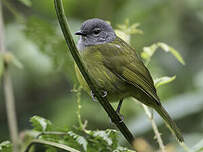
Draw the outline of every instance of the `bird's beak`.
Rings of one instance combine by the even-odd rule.
[[[77,31],[76,33],[75,31],[75,35],[77,35],[86,36],[87,34],[81,31]]]

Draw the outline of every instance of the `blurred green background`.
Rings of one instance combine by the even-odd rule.
[[[85,0],[81,1],[69,0],[64,0],[64,6],[71,29],[73,33],[79,29],[82,22],[89,18],[95,17],[110,21],[113,27],[116,28],[118,24],[122,24],[128,18],[131,23],[140,23],[140,28],[144,33],[141,35],[132,36],[131,43],[137,50],[139,54],[143,47],[158,42],[165,42],[180,52],[186,62],[186,66],[182,66],[172,55],[157,51],[150,63],[149,68],[154,78],[165,76],[171,76],[176,75],[176,80],[168,85],[159,88],[158,93],[166,108],[182,130],[187,144],[190,146],[198,142],[203,136],[203,48],[203,0],[181,0],[177,1],[173,0],[111,0]],[[71,92],[74,84],[78,84],[74,71],[73,60],[68,51],[57,21],[53,4],[53,0],[20,0],[26,1],[27,6],[16,0],[3,0],[3,12],[5,31],[5,42],[7,50],[12,51],[24,66],[23,70],[11,66],[11,73],[16,102],[16,107],[19,130],[20,132],[30,128],[29,118],[34,115],[39,115],[50,120],[59,126],[65,126],[70,128],[77,124],[77,119],[76,112],[77,106],[75,94]],[[157,146],[150,123],[140,105],[131,101],[126,101],[123,106],[121,112],[124,116],[127,124],[136,136],[146,139],[153,148]],[[82,106],[81,116],[83,120],[88,120],[88,129],[103,129],[115,127],[109,121],[108,116],[99,104],[92,102],[90,97],[83,93],[81,102]],[[9,139],[9,135],[7,121],[2,85],[0,88],[0,142]],[[155,117],[160,129],[164,143],[175,143],[174,139],[159,117]],[[73,37],[77,42],[77,37]]]

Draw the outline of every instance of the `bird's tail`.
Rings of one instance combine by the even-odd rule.
[[[183,142],[184,140],[184,139],[179,128],[178,128],[176,124],[169,115],[167,111],[164,109],[162,105],[161,105],[154,107],[155,109],[159,114],[165,121],[172,131],[176,136],[179,142]]]

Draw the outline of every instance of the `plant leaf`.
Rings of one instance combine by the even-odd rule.
[[[52,125],[52,123],[48,120],[38,116],[34,116],[30,119],[30,123],[31,121],[33,128],[34,126],[34,130],[44,132],[45,131],[49,131]]]
[[[162,42],[160,42],[156,43],[151,45],[152,46],[144,47],[142,53],[141,52],[141,56],[145,61],[146,59],[146,65],[148,65],[151,59],[151,58],[157,50],[158,48],[162,48],[162,50],[166,52],[170,52],[181,64],[185,65],[185,62],[179,52],[173,48],[166,44]]]
[[[146,60],[146,65],[150,62],[151,58],[157,49],[157,45],[155,44],[152,45],[148,47],[144,47],[142,53],[141,52],[141,57]]]
[[[0,152],[12,152],[12,143],[11,145],[10,141],[5,141],[1,143],[0,144]]]
[[[69,135],[75,139],[78,144],[82,145],[84,150],[87,151],[87,145],[88,143],[85,138],[79,135],[78,135],[75,133],[71,131],[69,131],[68,134]]]
[[[124,24],[119,24],[117,30],[118,30],[122,31],[128,35],[137,34],[141,34],[144,32],[141,30],[137,28],[141,25],[139,23],[135,23],[131,25],[130,26],[129,19],[126,19]]]
[[[115,30],[116,35],[117,35],[121,38],[126,42],[129,44],[130,42],[130,36],[134,34],[141,34],[143,33],[142,30],[138,29],[139,25],[138,23],[135,23],[131,25],[130,26],[129,19],[127,19],[126,18],[125,23],[121,24],[119,24]]]
[[[155,87],[157,88],[161,86],[162,85],[168,84],[169,83],[175,80],[176,76],[171,76],[173,77],[164,76],[166,77],[162,77],[154,80]]]
[[[46,145],[58,148],[59,149],[64,150],[70,152],[79,152],[79,151],[70,147],[59,143],[55,143],[50,141],[40,140],[36,140],[36,139],[32,141],[27,147],[26,152],[28,152],[31,146],[31,145],[38,144]]]
[[[156,44],[166,52],[170,52],[181,64],[185,65],[185,62],[179,52],[173,48],[164,43],[160,42]]]

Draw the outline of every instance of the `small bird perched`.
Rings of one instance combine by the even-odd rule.
[[[183,137],[175,123],[161,104],[155,88],[153,80],[148,70],[145,66],[141,60],[137,55],[135,50],[124,41],[116,35],[114,31],[110,25],[104,21],[96,18],[87,20],[83,23],[79,31],[74,34],[80,35],[78,43],[78,47],[83,63],[86,68],[89,75],[94,82],[97,89],[104,93],[107,98],[109,102],[120,101],[117,110],[118,114],[122,103],[124,98],[130,97],[134,97],[142,103],[156,110],[174,132],[177,138],[181,142],[183,142]],[[86,91],[91,95],[91,91],[76,65],[76,74],[78,79],[85,91]]]

